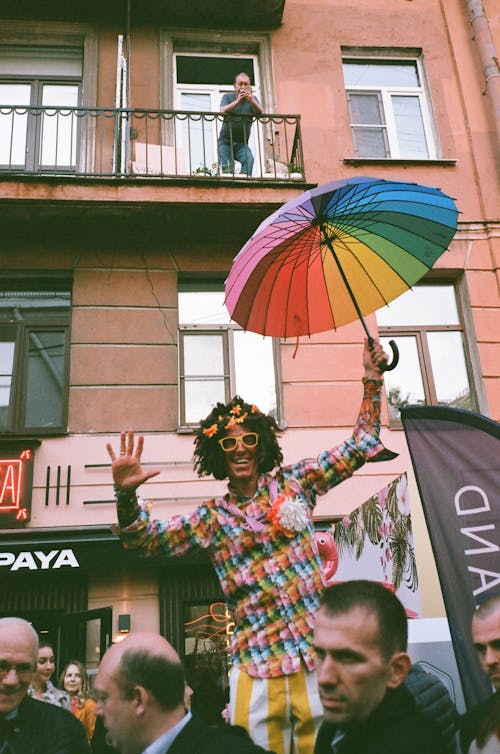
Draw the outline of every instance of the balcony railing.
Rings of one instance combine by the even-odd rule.
[[[179,111],[41,106],[27,107],[0,104],[0,173],[19,175],[45,175],[114,178],[179,178],[192,180],[196,177],[226,180],[244,179],[250,181],[305,181],[299,115],[260,114],[248,119],[244,127],[249,130],[249,144],[254,160],[252,176],[246,176],[237,160],[220,164],[218,142],[224,117],[221,113]],[[231,154],[235,155],[231,125],[229,135]]]

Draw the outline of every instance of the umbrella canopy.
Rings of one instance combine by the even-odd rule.
[[[411,183],[362,177],[328,183],[305,193],[284,205],[263,222],[235,258],[225,285],[225,302],[232,319],[247,330],[269,336],[296,337],[334,329],[360,318],[368,335],[363,316],[380,308],[406,291],[424,275],[447,248],[456,230],[458,213],[453,200],[438,189]]]

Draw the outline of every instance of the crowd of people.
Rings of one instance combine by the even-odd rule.
[[[313,512],[317,497],[346,479],[365,463],[395,457],[380,442],[380,396],[387,357],[379,343],[365,344],[363,355],[363,393],[359,416],[349,439],[317,456],[284,466],[276,421],[238,396],[225,405],[219,403],[201,423],[195,439],[195,468],[199,475],[229,481],[225,496],[206,501],[191,514],[164,521],[152,519],[150,506],[137,496],[136,489],[160,471],[140,466],[145,439],[130,430],[121,432],[118,451],[109,444],[119,523],[115,529],[125,547],[133,548],[146,557],[183,555],[193,548],[205,548],[212,561],[232,617],[229,719],[207,722],[191,709],[192,690],[186,683],[183,664],[173,646],[157,633],[134,633],[110,647],[102,658],[90,692],[84,664],[74,658],[64,667],[57,690],[51,679],[55,666],[54,648],[39,638],[30,624],[19,618],[0,618],[0,754],[78,754],[82,752],[136,754],[331,754],[449,754],[458,753],[458,713],[438,679],[413,667],[407,649],[408,625],[405,609],[394,593],[375,581],[353,580],[326,586],[314,530]],[[500,596],[481,606],[472,621],[473,643],[496,692],[490,701],[469,713],[460,726],[461,754],[500,753],[499,703],[500,679]]]
[[[313,633],[314,660],[322,709],[321,724],[308,752],[312,754],[496,754],[500,751],[500,595],[486,600],[477,610],[472,621],[472,639],[482,665],[492,684],[492,695],[460,718],[449,696],[443,709],[443,689],[439,693],[441,712],[422,700],[406,683],[412,667],[407,651],[408,619],[400,599],[376,581],[354,580],[327,586],[321,596]],[[71,702],[68,709],[63,689],[58,689],[47,676],[43,683],[55,693],[39,697],[34,692],[40,657],[39,638],[30,623],[19,617],[0,618],[0,754],[201,754],[279,754],[255,744],[245,727],[224,723],[212,724],[190,711],[192,691],[186,683],[184,667],[175,649],[161,634],[137,632],[114,644],[103,654],[91,691],[84,665],[79,661],[70,661],[61,673],[60,682]],[[436,676],[431,677],[419,685],[435,699]],[[449,734],[450,709],[452,713],[452,738]],[[286,754],[296,754],[292,746]]]

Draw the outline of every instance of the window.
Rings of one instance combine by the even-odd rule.
[[[80,104],[83,57],[82,48],[68,48],[4,46],[0,48],[0,103],[2,107],[0,114],[0,168],[9,169],[15,168],[30,171],[61,169],[71,171],[76,170],[79,120],[74,111]]]
[[[66,430],[66,409],[68,386],[69,325],[71,300],[70,284],[66,281],[35,282],[16,279],[4,280],[0,292],[0,433],[60,433]]]
[[[362,158],[411,159],[432,159],[436,157],[426,93],[423,82],[422,64],[419,59],[413,59],[344,57],[343,69],[355,155]]]
[[[195,427],[217,402],[227,403],[236,394],[256,405],[265,413],[270,413],[279,421],[279,407],[275,369],[275,346],[272,338],[266,338],[243,330],[229,319],[229,315],[224,305],[223,283],[208,283],[203,286],[185,282],[181,284],[179,295],[180,411],[180,426]]]
[[[385,373],[385,383],[388,402],[390,423],[400,423],[399,406],[413,404],[442,405],[469,410],[477,410],[476,401],[473,389],[464,328],[454,284],[421,284],[401,296],[386,307],[376,312],[381,342],[389,353],[388,340],[394,339],[400,351],[400,361],[395,370]]]

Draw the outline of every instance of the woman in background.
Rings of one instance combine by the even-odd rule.
[[[73,714],[78,718],[85,729],[89,744],[93,736],[96,722],[95,707],[95,702],[92,698],[89,677],[83,664],[77,660],[71,660],[65,667],[62,672],[60,678],[59,683],[69,695],[71,704],[70,708]]]
[[[55,687],[51,680],[53,674],[55,669],[55,656],[52,643],[44,639],[40,639],[37,663],[37,667],[32,677],[32,682],[28,690],[28,694],[36,698],[56,705],[68,709],[70,708],[70,699],[68,694],[60,689]]]

